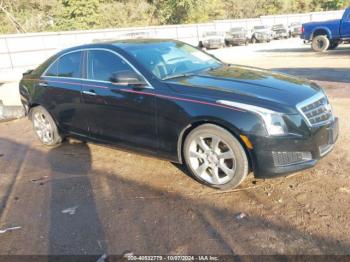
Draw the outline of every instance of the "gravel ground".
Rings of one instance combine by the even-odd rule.
[[[350,179],[349,139],[350,125],[348,120],[350,112],[350,47],[343,46],[336,50],[322,54],[315,54],[297,38],[243,47],[235,47],[209,51],[228,62],[263,67],[306,77],[324,85],[330,97],[336,115],[340,117],[340,137],[334,151],[323,159],[316,167],[290,176],[268,180],[255,180],[252,175],[236,190],[224,192],[211,189],[197,183],[178,166],[168,162],[104,147],[98,145],[71,140],[56,148],[48,148],[41,145],[34,136],[30,122],[26,118],[0,124],[0,229],[17,226],[22,228],[0,234],[0,254],[120,254],[129,251],[139,254],[336,254],[350,254]]]

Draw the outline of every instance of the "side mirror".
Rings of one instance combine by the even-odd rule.
[[[22,73],[23,76],[31,74],[34,70],[32,69],[30,69]]]
[[[128,85],[135,86],[145,86],[146,84],[146,83],[142,77],[136,73],[132,71],[119,71],[121,72],[114,73],[112,78],[111,81],[113,84],[117,85],[121,85],[130,86]]]

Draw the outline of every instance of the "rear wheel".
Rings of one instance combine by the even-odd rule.
[[[312,49],[316,52],[322,52],[326,51],[329,47],[330,46],[330,42],[326,35],[319,35],[315,37],[314,37],[312,41]]]
[[[30,116],[33,126],[35,132],[40,141],[45,145],[50,146],[54,146],[60,144],[62,141],[62,137],[59,133],[58,129],[53,119],[46,109],[45,108],[41,106],[37,106],[32,109],[30,113]]]
[[[185,140],[183,151],[184,158],[188,169],[196,179],[205,184],[215,188],[221,189],[232,188],[236,187],[244,180],[248,173],[248,160],[245,152],[239,141],[230,133],[226,130],[218,126],[211,124],[205,124],[196,128],[189,133]]]

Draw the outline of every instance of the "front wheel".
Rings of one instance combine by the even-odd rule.
[[[183,151],[184,158],[188,169],[197,180],[212,187],[220,189],[232,188],[236,187],[244,180],[248,173],[248,160],[245,151],[239,141],[230,133],[226,130],[218,126],[211,124],[204,124],[192,130],[188,135],[185,140]]]
[[[329,48],[330,44],[330,42],[327,36],[323,35],[319,35],[315,37],[314,37],[312,41],[312,49],[316,52],[324,52]]]
[[[32,122],[34,130],[37,136],[41,142],[45,145],[50,146],[54,146],[60,144],[62,141],[62,137],[59,133],[58,129],[53,119],[49,113],[45,108],[41,106],[37,106],[32,109],[30,113],[30,118]]]

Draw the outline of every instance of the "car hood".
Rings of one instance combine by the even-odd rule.
[[[229,32],[228,35],[243,35],[247,34],[243,31],[238,31],[234,32]]]
[[[284,28],[275,28],[271,31],[276,31],[277,32],[281,31],[286,32],[286,29]]]
[[[207,36],[209,37],[204,37],[203,40],[222,40],[223,38],[223,36]]]
[[[254,32],[261,33],[266,33],[267,34],[271,32],[271,30],[265,29],[260,29],[262,30],[258,29],[260,30],[254,30]]]
[[[296,105],[301,102],[321,91],[319,86],[306,80],[279,73],[256,68],[233,65],[228,66],[223,66],[217,69],[196,73],[192,75],[169,80],[165,81],[178,92],[185,92],[192,96],[201,96],[205,99],[226,100],[249,103],[266,107],[286,113],[295,113]]]

